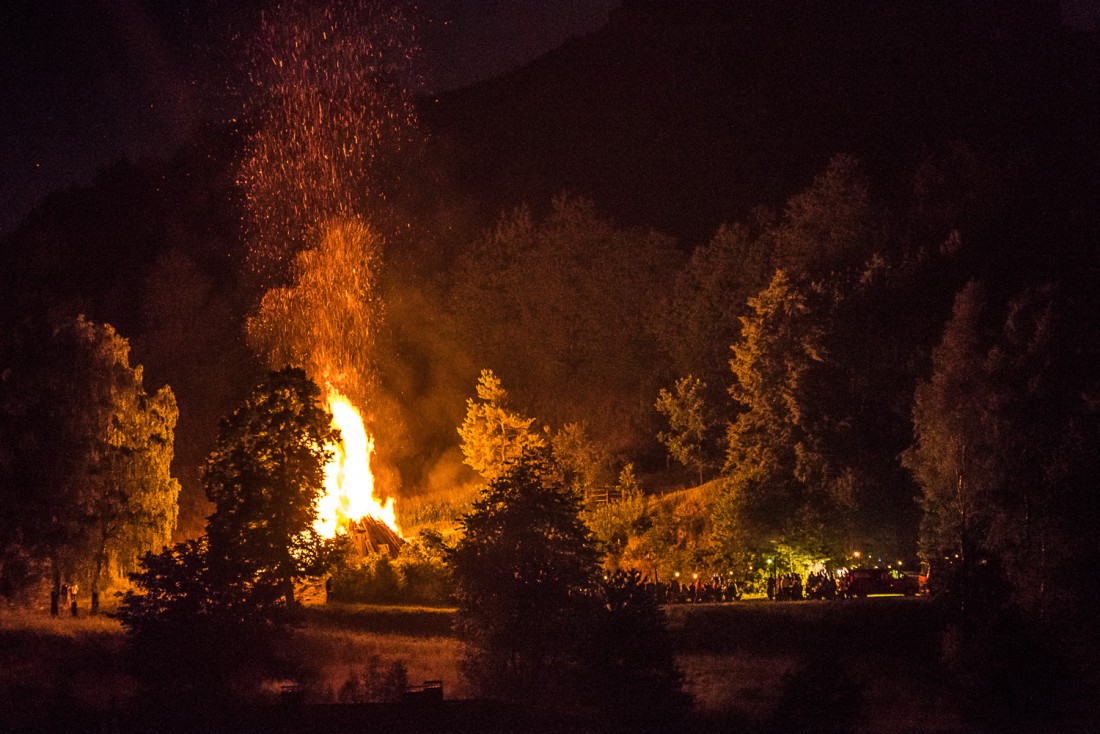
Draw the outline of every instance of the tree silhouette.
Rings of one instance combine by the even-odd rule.
[[[924,514],[920,535],[923,552],[937,567],[946,592],[956,592],[955,600],[974,609],[1006,601],[1043,622],[1060,618],[1095,593],[1076,571],[1079,556],[1095,548],[1092,529],[1096,505],[1093,480],[1096,463],[1093,438],[1097,435],[1096,409],[1089,396],[1097,382],[1087,355],[1092,337],[1077,330],[1089,327],[1066,316],[1069,308],[1053,286],[1028,288],[1008,301],[1002,322],[984,286],[973,281],[958,293],[953,314],[934,353],[932,374],[917,386],[913,411],[914,443],[902,458],[919,483]],[[1002,579],[990,572],[1001,568]]]
[[[581,661],[577,643],[583,636],[584,620],[591,617],[591,597],[599,567],[599,557],[586,526],[580,521],[578,499],[563,487],[547,457],[527,452],[489,485],[462,521],[463,539],[451,553],[450,562],[457,592],[459,629],[469,647],[463,670],[478,691],[487,695],[545,702],[564,693],[570,679],[578,675]]]
[[[479,694],[527,702],[542,708],[609,713],[635,721],[673,718],[683,712],[680,673],[676,670],[656,600],[644,590],[637,575],[617,575],[604,580],[595,543],[579,515],[579,499],[562,484],[559,471],[544,452],[527,453],[489,486],[461,522],[464,535],[449,557],[458,603],[458,629],[468,645],[463,670]]]
[[[136,590],[125,593],[117,615],[129,634],[131,660],[138,682],[156,706],[168,712],[185,709],[198,699],[207,707],[211,700],[230,700],[248,696],[276,660],[282,631],[282,618],[271,608],[257,605],[251,587],[240,579],[228,578],[212,569],[207,537],[168,547],[158,554],[148,553],[141,561],[141,569],[130,576]]]
[[[668,287],[676,264],[671,240],[655,233],[617,228],[585,200],[561,195],[553,200],[549,216],[538,222],[523,208],[502,217],[495,228],[468,253],[456,275],[453,296],[458,325],[477,363],[490,364],[509,382],[523,380],[512,387],[528,409],[553,426],[583,421],[612,454],[636,441],[646,418],[646,402],[656,389],[652,367],[657,353],[648,325],[658,305],[654,295]]]
[[[613,714],[617,721],[632,728],[661,727],[675,724],[685,714],[690,704],[690,697],[683,692],[683,676],[676,665],[662,612],[652,591],[647,589],[639,571],[617,571],[603,578],[599,583],[597,624],[588,655],[589,684],[593,695],[598,696],[601,708]]]
[[[331,415],[320,405],[320,389],[298,368],[287,368],[270,374],[222,424],[219,438],[206,466],[203,479],[207,495],[216,507],[207,524],[212,566],[216,572],[252,587],[256,602],[263,604],[281,596],[288,606],[294,603],[294,581],[316,569],[323,553],[322,541],[312,527],[316,517],[316,500],[323,491],[324,467],[332,455],[327,446],[336,442],[339,433],[331,427]]]
[[[222,424],[217,444],[206,465],[203,482],[216,511],[208,519],[206,536],[142,558],[140,571],[130,575],[136,588],[124,596],[118,616],[130,632],[135,663],[143,683],[158,700],[168,692],[166,703],[179,705],[177,694],[233,698],[251,693],[265,672],[278,663],[278,641],[294,599],[294,580],[327,566],[329,548],[312,528],[317,497],[323,488],[323,469],[331,454],[326,446],[337,441],[338,433],[331,426],[331,415],[319,404],[320,390],[299,368],[287,368],[270,374]]]

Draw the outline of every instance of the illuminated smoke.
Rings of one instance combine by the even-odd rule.
[[[268,289],[247,325],[249,343],[257,353],[266,354],[272,367],[288,364],[302,365],[316,382],[333,385],[362,406],[369,398],[373,371],[370,359],[381,314],[376,278],[379,261],[379,241],[370,229],[358,220],[349,220],[329,227],[316,247],[300,251],[293,260],[290,285]]]
[[[342,436],[341,444],[331,447],[335,458],[325,467],[325,493],[318,503],[319,518],[314,528],[326,538],[347,527],[348,522],[369,515],[397,530],[392,497],[386,504],[378,499],[370,464],[375,445],[351,396],[361,405],[366,405],[371,386],[364,376],[373,374],[369,359],[380,312],[375,289],[378,245],[373,233],[358,220],[348,220],[328,229],[317,247],[300,251],[293,262],[291,285],[270,289],[247,324],[249,340],[256,352],[267,354],[271,365],[301,364],[317,382],[325,386],[328,407]]]

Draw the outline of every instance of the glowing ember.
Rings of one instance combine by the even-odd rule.
[[[329,385],[327,395],[328,407],[333,416],[333,425],[341,431],[342,439],[338,445],[330,446],[334,453],[334,458],[325,468],[325,494],[317,502],[318,518],[313,527],[323,537],[332,538],[339,532],[344,532],[350,522],[369,516],[376,518],[400,534],[396,523],[393,497],[388,498],[384,504],[375,499],[374,480],[370,467],[370,459],[374,449],[374,441],[367,433],[360,413],[348,399]]]

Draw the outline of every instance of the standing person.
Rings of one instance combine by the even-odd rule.
[[[71,610],[71,614],[74,618],[78,616],[78,606],[77,602],[78,588],[78,584],[74,583],[69,588]]]

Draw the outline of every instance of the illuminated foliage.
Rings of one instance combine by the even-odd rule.
[[[0,408],[4,416],[0,430],[0,529],[4,552],[16,542],[33,557],[50,562],[55,591],[62,581],[90,580],[94,592],[111,563],[124,569],[131,566],[140,553],[167,543],[175,527],[179,485],[170,473],[177,409],[171,390],[166,386],[150,397],[142,387],[142,368],[129,366],[129,343],[109,325],[97,325],[80,316],[51,326],[40,323],[10,335],[3,356]]]
[[[696,468],[699,473],[699,482],[702,483],[702,474],[707,462],[705,441],[709,438],[710,427],[704,400],[705,383],[691,375],[676,380],[673,393],[664,388],[660,390],[656,404],[656,410],[668,419],[669,431],[658,434],[659,440],[666,445],[671,456],[683,466]]]
[[[819,436],[811,419],[814,396],[812,377],[825,358],[824,324],[817,300],[820,294],[779,270],[767,289],[749,301],[750,314],[742,319],[742,339],[734,345],[730,366],[736,379],[729,392],[743,408],[728,426],[725,489],[712,510],[716,544],[722,554],[732,558],[782,537],[795,544],[819,545],[818,531],[826,520],[839,519],[838,509],[850,507],[850,500],[829,479],[830,463],[819,453]],[[842,527],[831,525],[835,533]]]
[[[587,510],[583,517],[606,555],[606,564],[610,570],[617,570],[621,567],[653,569],[656,558],[647,558],[647,550],[644,536],[654,523],[652,501],[636,487],[623,486],[622,498]],[[632,481],[634,477],[628,476],[627,483]]]
[[[95,524],[94,557],[91,590],[97,594],[104,573],[112,560],[122,572],[133,569],[138,556],[144,552],[162,547],[171,539],[176,523],[180,485],[171,475],[175,427],[179,413],[172,391],[166,385],[153,395],[147,395],[141,385],[141,367],[133,371],[133,380],[116,393],[116,406],[94,479],[97,488],[90,516]]]
[[[815,281],[778,271],[770,286],[751,300],[730,364],[735,380],[730,392],[740,409],[734,413],[727,434],[726,477],[730,490],[714,507],[715,533],[722,547],[764,550],[780,540],[820,557],[843,557],[854,547],[877,548],[878,554],[904,558],[914,553],[916,516],[913,485],[896,460],[909,441],[909,424],[903,411],[927,329],[902,330],[915,318],[913,301],[933,307],[934,297],[914,297],[931,274],[910,263],[895,265],[878,255],[858,267],[843,269]]]
[[[748,299],[766,287],[774,271],[772,239],[767,234],[773,218],[766,210],[758,210],[748,223],[721,227],[709,243],[696,249],[678,276],[655,326],[662,347],[669,356],[677,373],[694,375],[709,386],[708,400],[716,406],[723,404],[729,371],[729,348],[740,336],[740,319],[746,312]]]
[[[364,1],[318,5],[302,0],[286,0],[264,17],[258,34],[251,41],[250,91],[245,115],[253,128],[238,176],[253,232],[252,263],[262,272],[284,268],[297,248],[319,238],[328,223],[366,215],[384,203],[390,181],[396,174],[395,157],[411,138],[416,125],[413,97],[417,84],[413,63],[418,51],[413,39],[413,22],[398,5]]]
[[[835,156],[807,188],[788,200],[780,217],[765,208],[756,208],[744,222],[722,226],[707,245],[697,248],[681,273],[654,325],[659,340],[678,374],[696,376],[707,385],[706,402],[720,410],[733,409],[722,389],[728,382],[729,347],[741,338],[740,321],[749,313],[748,300],[766,288],[777,267],[794,280],[825,280],[838,274],[857,272],[873,254],[873,248],[882,244],[876,238],[876,213],[871,206],[868,185],[857,160],[849,156]]]
[[[758,521],[774,531],[783,527],[804,498],[807,463],[811,449],[803,417],[805,379],[813,364],[823,359],[822,335],[811,318],[811,310],[805,293],[782,271],[777,271],[770,286],[749,302],[750,315],[742,319],[742,340],[735,345],[730,363],[735,379],[730,393],[743,408],[728,428],[726,470],[737,486],[736,493]]]
[[[510,465],[518,461],[525,451],[540,449],[546,445],[541,435],[530,431],[535,419],[526,417],[508,408],[508,396],[500,381],[491,370],[482,370],[477,387],[477,399],[468,398],[466,417],[458,431],[462,441],[461,447],[466,464],[476,471],[487,481],[492,482],[504,474]]]
[[[666,288],[675,263],[671,241],[655,233],[620,229],[599,215],[590,201],[562,196],[555,199],[547,219],[537,223],[524,208],[505,216],[466,258],[452,294],[459,322],[473,355],[480,363],[493,365],[530,410],[553,426],[584,420],[595,438],[613,454],[638,442],[656,386],[652,366],[656,359],[656,344],[647,326],[659,304],[655,296]]]
[[[592,441],[584,424],[568,423],[552,435],[550,443],[555,462],[561,472],[566,485],[583,495],[587,491],[598,489],[606,489],[612,486],[614,480],[611,457]]]

